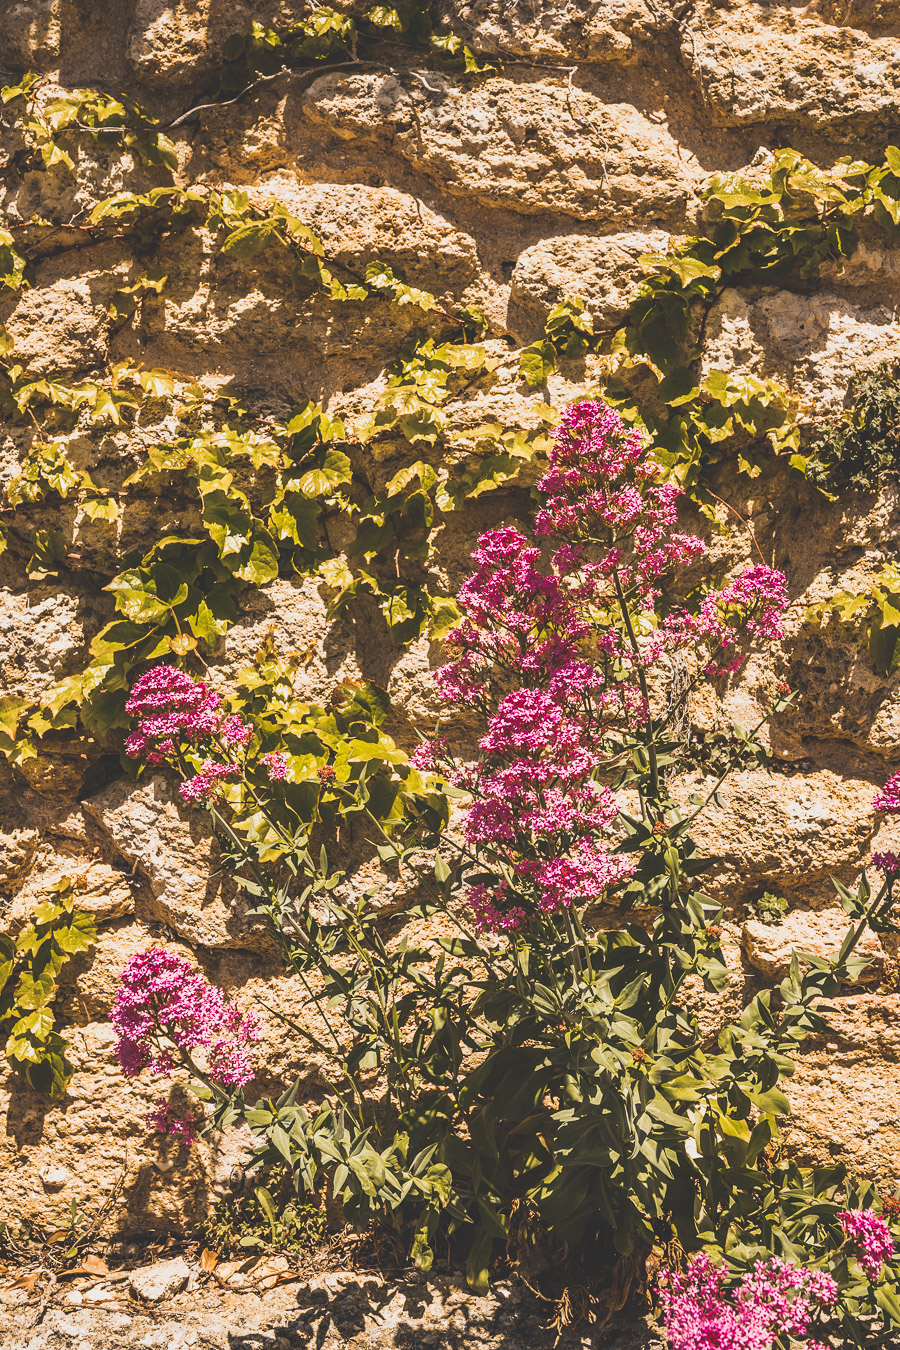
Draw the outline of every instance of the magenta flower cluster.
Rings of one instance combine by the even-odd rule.
[[[873,808],[877,811],[888,813],[900,812],[900,774],[896,774],[887,780],[873,799]]]
[[[238,776],[242,770],[240,764],[234,761],[219,763],[212,760],[206,760],[195,775],[186,780],[180,785],[179,792],[183,799],[187,801],[212,799],[216,794],[220,783],[224,780]]]
[[[126,711],[137,720],[137,729],[126,738],[125,748],[128,755],[143,758],[148,765],[160,764],[168,757],[176,758],[184,770],[186,751],[215,753],[226,758],[206,758],[197,773],[183,781],[178,791],[186,801],[211,800],[216,794],[222,781],[240,774],[241,766],[233,757],[234,751],[245,751],[253,735],[253,727],[238,716],[224,713],[220,696],[201,681],[196,681],[177,667],[160,665],[145,673],[136,683],[126,705]]]
[[[841,1212],[838,1217],[847,1238],[853,1243],[858,1263],[871,1281],[877,1280],[881,1273],[883,1264],[893,1258],[894,1244],[887,1221],[869,1210],[857,1209]]]
[[[221,989],[212,985],[184,957],[159,946],[134,955],[122,971],[110,1019],[118,1040],[115,1049],[124,1077],[135,1077],[146,1069],[153,1074],[168,1074],[183,1057],[188,1058],[198,1049],[204,1053],[208,1077],[226,1087],[244,1084],[254,1077],[249,1045],[260,1038],[258,1024],[254,1012],[243,1013],[236,1004],[227,1002]]]
[[[762,565],[746,569],[720,592],[706,597],[697,615],[678,608],[658,624],[654,618],[662,575],[690,565],[704,553],[702,540],[677,530],[678,488],[662,481],[662,470],[616,412],[599,402],[580,402],[561,419],[547,472],[538,485],[546,500],[534,519],[538,545],[513,526],[484,533],[472,555],[474,569],[457,596],[464,618],[446,640],[449,661],[435,676],[445,702],[473,706],[488,722],[475,763],[454,767],[440,740],[417,749],[413,764],[440,772],[472,795],[463,824],[467,841],[504,881],[492,890],[481,884],[468,893],[478,926],[496,931],[515,930],[532,914],[552,914],[574,904],[597,901],[635,872],[635,855],[615,852],[611,836],[620,807],[601,781],[611,741],[643,728],[649,715],[641,677],[665,653],[691,644],[700,651],[700,666],[713,675],[740,666],[742,639],[776,640],[786,600],[784,575]],[[622,607],[644,635],[632,641]]]
[[[885,851],[883,852],[874,852],[871,856],[871,862],[873,867],[884,872],[890,876],[900,871],[900,855],[892,851]]]
[[[837,1285],[830,1275],[789,1264],[777,1257],[755,1263],[735,1287],[729,1287],[727,1267],[715,1263],[703,1252],[690,1260],[686,1272],[663,1271],[659,1293],[663,1314],[665,1331],[671,1350],[771,1350],[776,1337],[807,1337],[811,1320],[820,1307],[832,1307],[837,1299]],[[828,1350],[821,1342],[806,1340],[806,1350]]]
[[[288,760],[282,752],[269,752],[260,756],[260,763],[265,765],[270,781],[280,781],[286,778],[288,770]]]

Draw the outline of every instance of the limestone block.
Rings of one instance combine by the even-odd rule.
[[[598,328],[614,325],[622,320],[642,274],[638,261],[640,255],[661,252],[667,248],[669,236],[662,231],[611,234],[595,238],[576,234],[555,236],[540,241],[520,254],[511,278],[510,327],[525,341],[530,341],[543,330],[543,324],[550,310],[566,296],[577,296],[584,300]]]
[[[12,904],[0,921],[0,927],[6,931],[14,931],[28,922],[35,907],[46,895],[49,888],[64,878],[71,880],[75,888],[77,907],[93,916],[97,923],[109,922],[134,912],[134,894],[126,874],[104,862],[94,861],[88,862],[76,856],[62,855],[46,845],[41,849],[27,878],[16,894]]]
[[[791,910],[780,923],[766,924],[754,918],[746,922],[742,930],[742,943],[748,962],[770,982],[781,980],[788,973],[794,952],[803,952],[829,960],[836,955],[851,923],[843,910],[836,907],[819,911]],[[877,935],[867,930],[855,948],[855,955],[869,960],[870,964],[859,978],[865,984],[881,979],[884,967],[884,953]]]
[[[0,35],[5,61],[14,67],[39,71],[49,68],[60,55],[62,0],[23,0],[23,3],[13,3],[0,18]]]
[[[91,1222],[102,1214],[106,1231],[133,1226],[156,1231],[181,1231],[205,1215],[211,1189],[233,1166],[228,1144],[218,1140],[195,1145],[189,1152],[147,1130],[144,1118],[160,1096],[167,1096],[167,1080],[146,1077],[125,1081],[112,1054],[115,1038],[109,1023],[95,1022],[80,1028],[63,1027],[75,1071],[64,1099],[56,1105],[22,1087],[17,1077],[7,1070],[0,1081],[0,1215],[54,1227],[65,1227],[73,1199],[82,1221]]]
[[[119,985],[121,972],[132,957],[161,942],[145,925],[130,919],[122,919],[99,927],[96,946],[63,968],[60,981],[60,1019],[71,1025],[82,1025],[88,1022],[100,1022],[109,1018]]]
[[[321,238],[327,257],[354,271],[364,273],[366,264],[377,259],[392,267],[408,283],[443,295],[463,293],[478,277],[479,263],[475,241],[470,235],[410,194],[388,187],[372,187],[362,184],[299,183],[293,175],[278,175],[266,180],[265,191],[254,194],[254,199],[264,200],[270,194],[299,216]]]
[[[185,372],[214,385],[232,378],[248,387],[281,391],[282,399],[304,390],[304,395],[326,403],[335,393],[354,389],[374,377],[408,344],[423,319],[417,307],[350,301],[337,305],[310,283],[296,291],[291,284],[291,262],[278,251],[265,251],[249,264],[231,259],[228,254],[214,257],[208,241],[200,232],[186,232],[160,249],[160,263],[169,277],[159,303],[152,306],[139,339],[127,331],[116,346],[116,355]]]
[[[890,36],[873,36],[858,25],[851,5],[842,18],[827,22],[790,5],[762,6],[704,0],[680,27],[682,58],[714,120],[737,126],[784,121],[822,128],[852,125],[863,131],[894,115],[900,93],[900,52]]]
[[[717,870],[704,874],[703,889],[728,903],[742,902],[761,889],[805,895],[820,905],[835,895],[829,877],[842,869],[857,867],[865,855],[874,824],[871,806],[872,784],[827,770],[788,776],[748,770],[735,773],[721,786],[715,799],[691,827],[690,833],[705,853],[718,858]],[[691,790],[704,795],[712,786],[712,780],[691,783]]]
[[[344,75],[333,73],[316,80],[304,96],[305,114],[311,125],[360,150],[372,147],[387,149],[449,193],[528,215],[547,211],[607,222],[680,218],[698,175],[665,126],[650,121],[629,104],[607,103],[577,88],[570,91],[562,84],[517,85],[498,77],[466,90],[442,76],[431,76],[440,94],[407,90],[393,75]]]
[[[841,593],[862,594],[870,590],[881,565],[892,557],[900,531],[897,488],[888,483],[877,499],[853,499],[849,493],[843,503],[824,511],[814,503],[792,512],[792,524],[780,534],[787,567],[795,576],[811,578],[787,614],[786,636],[782,646],[782,675],[800,695],[786,716],[777,719],[775,741],[812,737],[841,740],[893,759],[900,747],[900,679],[896,674],[886,677],[876,672],[868,650],[868,625],[864,612],[847,624],[828,617],[823,624],[805,622],[808,607]],[[889,762],[883,767],[872,768],[872,788],[890,774]]]
[[[109,323],[107,307],[116,283],[85,274],[47,266],[42,272],[39,285],[22,289],[4,304],[4,321],[15,346],[16,354],[34,376],[53,375],[64,376],[102,362],[106,352],[106,339]]]
[[[807,296],[768,288],[757,295],[730,288],[723,291],[710,310],[706,326],[702,370],[717,369],[774,378],[791,389],[809,416],[840,411],[851,376],[859,369],[873,367],[883,360],[900,356],[900,334],[892,306],[878,303],[863,306],[826,289]]]
[[[245,899],[220,876],[216,876],[218,851],[205,813],[187,808],[179,799],[175,782],[156,774],[137,785],[118,780],[84,803],[85,809],[107,835],[117,851],[149,880],[149,893],[141,904],[141,917],[165,923],[186,942],[211,947],[234,946],[268,951],[270,942],[263,929],[247,920]]]
[[[629,65],[639,60],[648,40],[661,33],[672,23],[671,17],[641,0],[605,0],[602,4],[574,5],[567,0],[514,0],[469,0],[465,3],[444,3],[441,7],[445,19],[456,31],[465,33],[473,47],[482,52],[554,60],[608,62]]]
[[[128,57],[137,77],[152,88],[173,89],[193,87],[209,75],[221,59],[222,48],[230,35],[245,31],[249,23],[249,9],[239,0],[156,0],[137,0],[128,41]]]
[[[27,593],[0,588],[0,625],[4,638],[0,660],[0,684],[5,696],[15,695],[29,699],[36,698],[55,682],[71,672],[84,653],[85,639],[83,626],[84,614],[78,595],[52,584],[32,588]]]
[[[180,1291],[187,1283],[191,1273],[190,1268],[183,1257],[178,1257],[139,1268],[131,1273],[129,1280],[131,1292],[136,1296],[146,1302],[160,1302],[173,1296]]]
[[[851,0],[849,7],[845,0],[813,0],[808,9],[810,13],[820,16],[825,23],[851,27],[875,34],[897,34],[900,30],[900,15],[893,0]]]
[[[800,1164],[828,1164],[839,1158],[852,1172],[891,1187],[896,1179],[896,1160],[900,1145],[898,1089],[898,1060],[900,1056],[900,998],[897,994],[869,993],[850,994],[829,1002],[827,1016],[833,1034],[809,1039],[794,1054],[796,1073],[784,1086],[792,1107],[787,1136],[788,1150]]]

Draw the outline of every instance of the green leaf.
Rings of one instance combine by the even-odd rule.
[[[293,1165],[293,1157],[289,1135],[280,1124],[276,1123],[268,1135],[268,1139],[289,1165]]]
[[[255,222],[237,228],[229,234],[221,246],[222,252],[232,254],[241,261],[247,261],[263,249],[272,237],[274,228],[272,222]]]
[[[69,955],[88,950],[96,943],[97,937],[95,924],[91,916],[80,911],[76,911],[72,913],[70,925],[54,929],[54,940],[61,949]]]
[[[659,386],[658,393],[660,399],[670,406],[681,406],[692,401],[700,395],[700,383],[698,378],[689,368],[682,368],[671,372],[662,381]]]
[[[119,514],[119,509],[115,500],[109,497],[98,497],[96,498],[88,498],[82,501],[81,507],[85,515],[92,520],[101,520],[109,522],[115,522]]]
[[[302,475],[298,482],[298,488],[306,497],[316,497],[327,494],[331,490],[339,485],[351,482],[352,474],[349,457],[345,453],[338,451],[330,451],[325,456],[321,466],[309,470]]]
[[[323,579],[328,586],[340,590],[344,589],[353,583],[353,575],[343,558],[332,558],[320,564],[318,570]]]
[[[254,527],[252,543],[249,557],[238,566],[233,568],[234,575],[257,586],[267,585],[277,577],[279,568],[279,558],[276,544],[269,531],[259,525]]]
[[[466,1263],[466,1278],[469,1286],[476,1294],[487,1294],[490,1285],[489,1268],[495,1240],[480,1227],[468,1255]]]
[[[556,353],[551,343],[546,340],[541,340],[522,350],[519,363],[521,374],[529,386],[538,387],[544,384],[556,368]]]

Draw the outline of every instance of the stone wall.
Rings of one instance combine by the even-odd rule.
[[[814,0],[804,7],[772,0],[448,0],[443,11],[479,51],[503,55],[502,71],[475,79],[428,70],[404,47],[383,63],[289,75],[259,84],[231,107],[202,109],[173,129],[182,183],[245,186],[257,200],[277,198],[313,227],[341,262],[360,270],[375,256],[439,297],[485,307],[498,371],[452,405],[457,422],[532,426],[539,401],[561,406],[590,384],[596,358],[562,362],[546,393],[526,388],[509,353],[540,336],[546,314],[565,294],[581,294],[600,325],[618,322],[641,275],[637,260],[695,226],[701,187],[711,174],[766,164],[773,150],[789,144],[825,166],[844,154],[875,157],[900,136],[900,11],[893,0]],[[62,1224],[72,1203],[113,1232],[185,1231],[241,1166],[240,1136],[182,1152],[148,1134],[142,1120],[159,1086],[123,1081],[111,1060],[109,1013],[118,971],[133,953],[161,939],[192,952],[208,976],[239,996],[288,1007],[291,995],[269,943],[210,872],[212,840],[162,776],[131,783],[114,754],[44,755],[0,772],[0,891],[3,927],[16,932],[49,881],[75,875],[79,902],[100,924],[97,949],[72,964],[61,995],[75,1073],[64,1101],[52,1106],[0,1071],[0,1218]],[[873,789],[900,761],[899,681],[872,673],[861,631],[804,627],[803,607],[867,577],[895,552],[900,518],[896,489],[829,502],[779,464],[756,479],[738,478],[726,458],[716,489],[751,526],[768,562],[787,571],[791,600],[786,641],[716,702],[694,709],[699,726],[751,725],[777,677],[800,689],[798,706],[772,729],[775,773],[743,772],[729,782],[699,839],[722,859],[710,886],[726,905],[733,983],[728,1010],[783,971],[792,948],[833,951],[844,929],[829,876],[850,877],[872,848],[894,842],[870,810]],[[386,367],[415,332],[418,315],[399,306],[374,310],[291,294],[268,262],[238,269],[194,233],[162,247],[169,283],[135,328],[110,325],[109,301],[128,273],[128,256],[111,242],[43,252],[31,287],[0,301],[0,317],[36,373],[79,377],[110,356],[178,369],[213,391],[231,379],[280,412],[302,396],[352,420],[374,407]],[[46,95],[80,85],[126,91],[168,126],[203,99],[227,38],[254,19],[286,21],[305,12],[301,0],[254,4],[227,0],[0,0],[3,66],[40,71]],[[865,234],[856,256],[812,294],[760,284],[725,291],[706,323],[704,362],[782,380],[810,417],[841,406],[851,372],[899,352],[900,252]],[[802,1161],[843,1158],[863,1173],[893,1182],[900,1139],[895,1069],[900,1053],[893,939],[870,939],[871,978],[836,1002],[833,1041],[807,1043],[791,1088],[790,1146]],[[316,578],[295,578],[247,593],[239,621],[218,646],[211,677],[224,688],[270,630],[280,652],[306,651],[309,694],[324,699],[341,676],[362,674],[388,688],[401,741],[435,712],[428,672],[440,650],[423,639],[404,652],[390,646],[374,623],[338,621],[324,640],[326,593]],[[111,599],[79,576],[29,583],[17,562],[0,559],[0,694],[34,696],[83,664],[86,642],[111,615]],[[78,220],[96,199],[155,178],[112,149],[76,167],[7,177],[3,203],[10,219]],[[69,440],[74,460],[115,486],[134,467],[136,452],[172,430],[164,416],[102,433],[80,424]],[[442,534],[437,565],[449,588],[459,583],[477,532],[522,510],[525,501],[513,493],[481,499]],[[148,501],[116,541],[117,554],[192,524],[171,501]],[[717,527],[699,522],[723,571],[751,557],[747,531],[725,511]],[[271,1078],[308,1072],[283,1026],[268,1025],[264,1052]],[[46,511],[87,553],[105,546],[65,503]],[[746,908],[766,888],[789,898],[785,922],[765,928]],[[0,481],[14,475],[23,442],[18,425],[0,435]]]

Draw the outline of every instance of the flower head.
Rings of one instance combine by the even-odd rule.
[[[125,1077],[134,1077],[146,1069],[155,1074],[168,1074],[177,1064],[177,1050],[191,1051],[199,1047],[206,1051],[210,1076],[226,1087],[247,1082],[254,1076],[248,1046],[260,1036],[254,1012],[243,1013],[235,1004],[227,1002],[221,989],[208,983],[187,959],[166,948],[152,948],[131,958],[122,972],[110,1019],[117,1036],[116,1054]]]
[[[184,1144],[189,1147],[193,1144],[204,1117],[201,1109],[182,1113],[164,1098],[160,1098],[152,1110],[146,1114],[145,1121],[147,1128],[159,1133],[180,1137]]]
[[[672,1350],[772,1350],[774,1338],[805,1336],[817,1305],[831,1306],[837,1299],[837,1285],[829,1275],[790,1264],[776,1257],[756,1262],[738,1283],[729,1287],[727,1267],[715,1265],[707,1254],[702,1253],[691,1258],[685,1273],[663,1270],[659,1290],[667,1339]]]
[[[179,788],[179,793],[184,800],[211,800],[219,792],[222,780],[240,775],[241,769],[237,762],[218,763],[207,759],[196,774],[182,783]]]
[[[136,683],[126,704],[126,711],[137,720],[137,729],[126,739],[126,752],[131,756],[146,755],[147,763],[159,763],[166,754],[172,754],[180,746],[197,744],[216,734],[221,726],[221,697],[202,682],[195,681],[181,669],[161,664],[146,672]]]
[[[857,1209],[841,1212],[838,1217],[846,1236],[855,1244],[857,1260],[868,1278],[874,1282],[881,1274],[883,1264],[893,1258],[894,1244],[888,1225],[884,1219],[870,1210]]]
[[[900,812],[900,774],[896,774],[886,781],[873,800],[873,810],[888,813]]]
[[[288,761],[286,755],[280,752],[269,752],[260,756],[260,761],[266,768],[270,781],[280,781],[286,778],[288,770]]]

